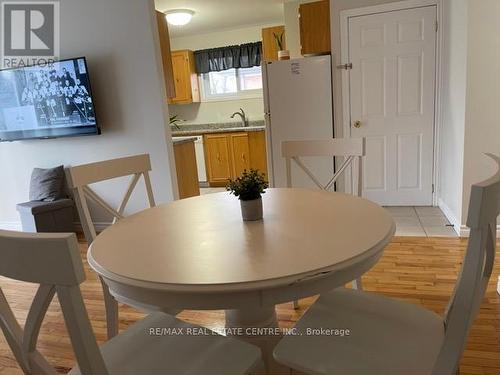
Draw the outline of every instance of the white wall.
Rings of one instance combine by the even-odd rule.
[[[151,178],[157,203],[173,200],[176,182],[173,162],[171,142],[165,142],[170,133],[167,123],[168,113],[165,103],[165,90],[157,46],[157,30],[153,1],[121,0],[66,0],[61,3],[61,58],[85,55],[88,59],[89,69],[98,117],[103,133],[99,136],[46,140],[26,141],[0,144],[0,173],[1,177],[0,192],[0,227],[17,229],[19,219],[15,207],[16,203],[27,201],[30,175],[33,167],[50,167],[62,164],[67,166],[148,152],[152,159],[153,172]],[[108,184],[97,191],[116,205],[126,189],[126,185]],[[142,186],[130,203],[132,211],[146,206]],[[99,212],[94,212],[95,221],[109,221],[108,217]]]
[[[457,230],[460,229],[462,214],[464,151],[465,117],[467,82],[467,50],[468,46],[467,39],[467,0],[444,0],[443,18],[442,83],[441,99],[442,113],[440,133],[440,165],[438,191],[439,205]]]
[[[261,29],[272,25],[257,25],[253,26],[248,26],[236,29],[226,30],[219,30],[215,32],[187,36],[183,37],[171,38],[171,50],[187,49],[196,50],[221,47],[230,45],[234,45],[258,41],[262,40]]]
[[[443,111],[441,135],[440,190],[440,205],[445,208],[448,217],[461,235],[468,235],[468,230],[466,226],[471,185],[487,178],[497,171],[495,163],[482,154],[489,152],[500,155],[500,107],[497,100],[500,96],[500,53],[498,47],[500,36],[500,26],[498,22],[500,15],[500,2],[493,0],[476,1],[472,0],[445,0],[445,35],[443,51],[443,78],[442,105]]]
[[[226,122],[239,121],[230,119],[229,116],[241,107],[247,113],[249,120],[263,120],[264,116],[263,97],[258,98],[242,99],[226,101],[206,102],[183,105],[170,105],[169,108],[172,115],[176,115],[184,121],[178,124],[200,124]],[[274,25],[259,25],[230,30],[224,30],[205,34],[174,38],[171,39],[171,46],[172,50],[186,49],[195,50],[213,48],[259,41],[262,41],[261,32],[262,28]]]
[[[467,79],[467,92],[465,126],[465,131],[463,209],[462,224],[466,223],[471,184],[484,180],[496,171],[495,163],[482,154],[488,152],[500,155],[500,50],[499,46],[500,36],[500,0],[468,0],[468,56]]]

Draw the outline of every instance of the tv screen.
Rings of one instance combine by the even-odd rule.
[[[29,139],[62,137],[101,134],[97,123],[86,61],[84,57],[64,60],[44,65],[9,69],[0,71],[0,141],[11,141]]]

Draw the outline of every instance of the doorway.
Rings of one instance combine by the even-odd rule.
[[[437,5],[392,10],[374,7],[347,12],[343,16],[344,22],[342,44],[344,61],[348,61],[347,72],[344,76],[343,94],[345,127],[344,134],[348,137],[365,137],[367,150],[363,179],[363,196],[382,205],[391,206],[429,206],[433,205],[435,142],[437,49]]]

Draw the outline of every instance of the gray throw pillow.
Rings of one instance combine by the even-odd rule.
[[[64,168],[62,165],[54,168],[48,169],[35,168],[32,173],[31,177],[29,197],[30,201],[44,201],[51,202],[59,199],[63,197]]]

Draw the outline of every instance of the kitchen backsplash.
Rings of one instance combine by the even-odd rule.
[[[262,98],[247,99],[197,103],[182,105],[169,105],[169,110],[170,116],[178,115],[178,125],[183,126],[196,124],[233,123],[237,122],[230,118],[232,114],[242,108],[245,112],[249,121],[263,121],[264,117],[264,107]]]

